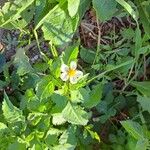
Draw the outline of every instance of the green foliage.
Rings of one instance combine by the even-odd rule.
[[[116,1],[108,0],[93,0],[93,6],[96,11],[97,15],[98,18],[102,21],[106,21],[112,18],[114,14],[116,11],[116,3],[117,5]]]
[[[150,8],[150,4],[149,0],[135,0],[131,1],[127,0],[16,0],[3,3],[0,9],[0,28],[9,29],[5,34],[0,40],[5,47],[0,48],[0,96],[1,100],[0,107],[0,150],[49,150],[66,150],[85,149],[90,150],[94,149],[111,150],[147,150],[150,146],[149,116],[150,110],[150,79],[149,72],[150,58],[149,60],[150,50],[149,42],[150,36]],[[79,70],[84,74],[77,81],[77,83],[72,84],[69,79],[67,81],[61,80],[63,75],[70,78],[76,79],[78,75],[76,70],[66,68],[66,75],[61,69],[62,64],[69,66],[72,61],[77,62],[77,70]],[[32,53],[37,52],[40,56],[40,60],[33,62],[29,60],[32,58]],[[4,57],[11,53],[8,49],[13,49],[16,53],[10,58]],[[17,31],[17,35],[9,33],[13,28],[13,32]],[[107,31],[107,26],[111,29]]]

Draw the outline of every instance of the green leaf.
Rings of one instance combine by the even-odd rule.
[[[17,141],[9,145],[7,150],[26,150],[26,144],[24,143],[20,143]]]
[[[1,10],[0,8],[0,26],[3,27],[10,29],[15,28],[13,27],[17,28],[22,29],[30,22],[33,17],[34,13],[34,6],[33,4],[34,0],[22,0],[24,1],[19,0],[18,2],[18,0],[11,3],[9,2],[5,3],[4,8],[3,6]]]
[[[57,141],[58,141],[58,137],[61,133],[61,131],[57,129],[53,128],[50,128],[47,133],[45,139],[46,144],[50,146],[52,145],[56,145]]]
[[[149,145],[149,140],[148,139],[142,138],[143,139],[139,139],[136,145],[135,150],[147,150]]]
[[[64,133],[60,136],[59,141],[59,143],[63,145],[64,144],[68,144],[66,143],[76,146],[77,144],[76,131],[76,127],[74,126],[69,126],[69,128],[63,132]]]
[[[121,121],[121,124],[125,129],[128,133],[136,139],[138,140],[142,138],[143,138],[144,134],[143,136],[143,130],[141,125],[136,122],[135,122],[131,120],[127,120],[125,121]]]
[[[25,119],[22,115],[22,111],[18,109],[18,108],[13,105],[6,94],[5,92],[4,95],[4,99],[2,107],[3,113],[4,116],[7,121],[7,122],[12,123],[16,122],[17,121],[21,121]]]
[[[38,124],[42,118],[43,115],[44,117],[44,114],[35,112],[31,113],[30,112],[27,118],[28,122],[32,125],[34,126]]]
[[[54,147],[53,146],[53,150],[74,150],[75,148],[75,146],[70,144],[64,144],[62,145],[58,145]]]
[[[64,63],[69,65],[72,60],[76,60],[79,52],[79,48],[78,43],[77,45],[71,46],[67,48],[66,49],[64,53],[63,58]]]
[[[78,11],[79,6],[80,2],[80,0],[68,0],[68,7],[69,15],[72,17],[74,17]]]
[[[25,118],[22,113],[22,111],[13,105],[6,94],[5,92],[4,94],[4,99],[2,107],[3,113],[4,116],[6,120],[13,129],[15,131],[18,133],[19,132],[22,130],[24,130],[26,126],[25,122]]]
[[[51,82],[51,78],[48,77],[50,76],[45,76],[47,77],[42,78],[40,82],[37,84],[36,91],[37,96],[42,100],[43,99],[45,99],[49,97],[53,94],[54,90],[54,86],[52,80]]]
[[[136,88],[139,92],[145,96],[150,97],[150,91],[149,93],[150,85],[150,81],[146,81],[140,82],[134,81],[130,83],[132,84],[131,85]]]
[[[98,17],[100,20],[100,21],[104,22],[102,21],[106,21],[110,19],[111,19],[116,11],[116,5],[117,3],[113,0],[93,0],[93,6],[96,11],[96,13]]]
[[[88,98],[89,100],[89,91],[83,88],[78,89],[80,90],[71,90],[70,93],[71,97],[71,101],[74,103],[80,103],[78,102],[84,103]]]
[[[44,36],[46,40],[50,40],[53,44],[58,45],[62,45],[67,42],[70,42],[72,38],[77,27],[78,22],[78,18],[76,17],[72,19],[70,17],[59,5],[56,5],[43,19],[39,22],[35,28],[35,30],[38,29],[43,23],[42,29],[44,33]]]
[[[0,149],[4,150],[7,146],[8,148],[8,144],[12,141],[13,138],[10,136],[12,136],[10,130],[9,129],[4,123],[0,122]]]
[[[139,14],[139,18],[141,21],[143,25],[145,32],[145,33],[148,37],[150,40],[150,27],[149,29],[150,23],[150,15],[148,11],[147,10],[149,9],[149,4],[147,7],[142,4],[143,0],[135,0],[136,4],[137,2]],[[147,8],[148,6],[148,9]]]
[[[139,102],[143,110],[144,111],[148,111],[150,114],[150,98],[144,97],[138,95],[137,100],[137,102]]]
[[[84,62],[85,61],[87,63],[88,63],[92,64],[95,58],[95,54],[94,51],[90,50],[91,49],[81,48],[80,52],[80,56]]]
[[[141,31],[138,27],[135,32],[135,53],[136,59],[139,55],[139,51],[142,46],[142,42]]]
[[[128,4],[130,3],[128,3],[124,0],[115,0],[123,7],[124,7],[133,18],[138,24],[137,19],[138,18],[136,13],[133,8]]]
[[[30,64],[29,61],[28,57],[25,55],[25,53],[24,49],[20,48],[21,49],[18,49],[15,55],[14,64],[17,69],[17,74],[20,76],[22,76],[30,72],[33,72],[33,69]]]
[[[66,121],[63,117],[61,113],[56,113],[51,115],[53,116],[52,121],[53,125],[61,125],[65,123]]]
[[[37,97],[37,94],[36,96],[33,90],[34,89],[29,89],[25,92],[25,96],[23,98],[23,102],[24,100],[26,104],[25,105],[27,106],[28,110],[36,112],[44,112],[44,111],[48,109],[46,108],[50,109],[51,105],[50,101],[49,101],[46,99],[42,99],[42,100]]]
[[[73,124],[82,125],[86,125],[88,121],[88,115],[81,107],[76,105],[76,106],[72,104],[71,104],[69,101],[67,105],[62,112],[62,114],[64,118],[65,119],[69,122]]]
[[[99,83],[99,84],[95,86],[91,92],[88,94],[90,95],[88,99],[86,100],[85,101],[84,106],[87,108],[91,108],[97,105],[100,101],[102,97],[103,88],[103,84],[101,83]]]
[[[66,107],[68,99],[64,96],[57,94],[53,94],[51,97],[51,99],[55,104],[52,109],[52,113],[61,113],[64,108]]]

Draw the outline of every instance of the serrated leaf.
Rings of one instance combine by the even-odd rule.
[[[33,4],[34,0],[26,0],[22,1],[17,0],[12,3],[8,2],[5,3],[4,8],[3,6],[1,10],[0,8],[0,26],[3,27],[10,29],[14,28],[18,28],[21,29],[25,27],[31,20],[34,14],[34,6]],[[3,14],[5,15],[1,15],[1,13]]]
[[[7,122],[12,123],[19,121],[25,121],[25,119],[23,115],[22,116],[22,111],[13,105],[6,94],[5,92],[4,95],[4,99],[2,107],[3,113],[4,116],[7,121]]]
[[[136,139],[138,140],[142,138],[143,138],[144,134],[143,136],[143,131],[142,126],[138,123],[131,120],[127,120],[125,121],[121,121],[121,124],[125,129],[128,133]]]
[[[40,82],[37,84],[36,91],[37,96],[42,100],[43,99],[50,97],[51,95],[54,91],[54,87],[53,83],[49,77],[46,77],[42,78]]]
[[[76,17],[72,19],[71,18],[59,5],[56,5],[43,19],[39,22],[35,28],[36,29],[43,24],[42,29],[43,30],[45,39],[48,40],[52,41],[53,44],[58,45],[62,45],[66,43],[66,42],[70,42],[72,38],[77,27],[78,21],[79,21],[78,17]]]
[[[9,99],[6,93],[4,93],[4,99],[2,107],[3,113],[4,116],[6,120],[9,124],[12,129],[13,127],[13,130],[17,133],[18,133],[23,130],[24,130],[26,126],[25,122],[25,118],[22,113],[22,111],[13,105]]]
[[[69,122],[73,124],[82,125],[86,125],[88,121],[88,116],[87,112],[84,111],[82,107],[76,105],[76,106],[72,104],[71,104],[69,101],[67,105],[62,112],[62,114],[64,118],[65,119]]]
[[[80,2],[80,0],[68,0],[68,8],[69,14],[72,18],[73,17],[77,14]]]
[[[150,81],[136,82],[138,81],[132,81],[131,84],[133,86],[142,94],[145,96],[146,96],[150,97],[150,91],[149,93],[150,89]]]
[[[99,21],[106,21],[112,18],[113,16],[116,11],[116,5],[117,5],[116,1],[112,0],[93,0],[93,6],[99,19],[101,20]]]
[[[97,105],[100,101],[102,97],[103,88],[103,84],[101,83],[97,85],[93,88],[93,90],[88,94],[90,95],[88,99],[85,100],[84,105],[86,108],[91,108]]]
[[[20,48],[21,49],[18,49],[15,55],[14,64],[17,69],[17,74],[20,76],[22,76],[30,72],[33,72],[33,69],[30,64],[29,61],[28,57],[25,55],[25,53],[24,49]]]

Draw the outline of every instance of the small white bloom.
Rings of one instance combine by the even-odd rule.
[[[78,70],[77,69],[77,63],[75,61],[71,61],[69,68],[66,64],[62,64],[61,69],[61,73],[62,71],[60,78],[64,81],[70,80],[69,81],[71,82],[69,83],[76,84],[78,80],[78,79],[82,77],[83,76],[83,72]]]

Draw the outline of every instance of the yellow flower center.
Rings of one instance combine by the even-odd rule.
[[[70,69],[69,68],[68,75],[70,77],[71,77],[75,76],[76,72],[76,70]]]

